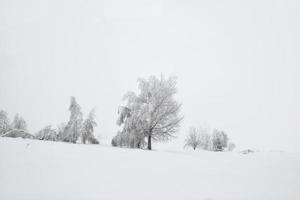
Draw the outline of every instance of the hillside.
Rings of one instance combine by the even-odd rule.
[[[273,152],[261,152],[244,155],[236,152],[229,152],[220,153],[201,151],[194,152],[190,151],[150,151],[116,148],[100,145],[89,145],[69,144],[57,142],[46,142],[26,139],[0,138],[0,199],[4,200],[27,199],[33,200],[76,199],[123,199],[134,200],[141,199],[145,200],[160,199],[164,200],[169,199],[225,200],[234,199],[252,200],[259,199],[265,200],[286,199],[300,199],[300,154]]]

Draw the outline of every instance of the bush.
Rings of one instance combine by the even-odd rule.
[[[94,137],[90,137],[87,139],[90,144],[99,144],[99,141]]]
[[[111,143],[113,147],[121,146],[120,145],[120,140],[118,135],[117,135],[113,137]]]
[[[51,125],[47,126],[41,130],[36,134],[36,138],[40,140],[56,141],[58,141],[59,137],[58,136],[58,132],[57,134],[56,130],[52,129]]]

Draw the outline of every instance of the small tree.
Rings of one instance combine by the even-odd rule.
[[[68,123],[66,126],[62,135],[62,141],[76,143],[80,135],[81,131],[83,118],[82,115],[81,108],[77,102],[76,101],[75,97],[71,97],[71,103],[69,109],[70,113],[71,113],[69,122]]]
[[[82,143],[84,144],[88,141],[93,144],[97,144],[99,143],[98,141],[93,134],[94,130],[94,129],[97,125],[97,124],[94,118],[95,118],[95,111],[93,108],[88,115],[87,119],[83,122],[82,133]]]
[[[195,150],[196,148],[200,146],[201,142],[200,134],[199,134],[197,129],[194,127],[190,127],[188,136],[187,137],[185,140],[185,144],[184,147],[191,147]]]
[[[9,120],[7,114],[4,110],[0,110],[0,136],[4,134],[10,130],[11,128]]]
[[[14,129],[27,131],[27,125],[25,120],[17,114],[16,114],[12,123],[11,127]]]

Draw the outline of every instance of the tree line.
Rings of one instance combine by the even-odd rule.
[[[69,106],[70,116],[69,120],[66,125],[66,123],[62,123],[55,128],[50,125],[48,125],[33,135],[27,132],[27,125],[25,120],[17,114],[15,116],[12,123],[10,123],[6,112],[2,110],[0,112],[0,135],[6,137],[18,137],[36,139],[43,140],[56,141],[60,141],[73,143],[77,143],[80,139],[83,144],[89,143],[94,144],[99,144],[99,142],[94,135],[94,129],[97,125],[95,118],[95,111],[93,108],[88,114],[86,119],[84,120],[80,105],[76,101],[75,97],[71,97],[70,108]]]
[[[183,117],[180,113],[182,105],[175,98],[177,91],[177,78],[173,76],[166,78],[162,75],[159,77],[151,76],[147,79],[138,78],[138,93],[132,92],[127,92],[123,97],[124,105],[119,106],[118,111],[118,118],[116,122],[120,129],[111,141],[112,146],[147,149],[152,150],[152,141],[168,141],[175,137],[180,127]],[[42,140],[60,141],[74,143],[80,142],[84,143],[98,144],[99,142],[94,135],[94,130],[97,125],[95,118],[95,112],[94,108],[87,116],[84,120],[80,105],[76,101],[75,97],[71,97],[70,108],[69,106],[70,115],[69,122],[60,124],[56,129],[49,125],[41,130],[32,137]],[[191,147],[194,149],[201,148],[206,150],[221,151],[232,148],[232,144],[228,144],[228,136],[222,131],[215,130],[211,135],[205,133],[199,129],[192,127],[185,141],[185,147]],[[3,136],[13,137],[17,133],[22,133],[24,137],[31,137],[27,130],[26,122],[23,118],[16,115],[12,123],[10,125],[7,115],[5,111],[0,111],[0,134]]]
[[[195,150],[198,149],[202,149],[212,151],[222,151],[226,150],[231,151],[235,148],[235,144],[231,142],[229,142],[229,138],[227,134],[223,131],[220,131],[216,129],[214,129],[211,135],[207,129],[201,127],[197,128],[193,127],[190,127],[189,132],[185,140],[185,144],[184,147],[189,147]]]

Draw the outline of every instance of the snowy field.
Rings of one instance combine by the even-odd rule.
[[[246,200],[273,200],[277,199],[284,200],[300,199],[300,153],[261,152],[244,155],[236,152],[229,152],[220,153],[200,151],[151,151],[115,148],[101,145],[80,145],[30,140],[6,138],[0,138],[0,200],[37,199],[47,200],[62,199],[66,200],[75,199],[95,199],[152,200],[167,199],[194,200],[233,200],[237,199]]]

